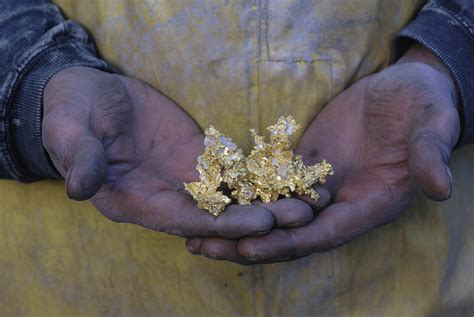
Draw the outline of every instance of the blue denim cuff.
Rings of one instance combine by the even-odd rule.
[[[93,47],[85,43],[79,42],[60,44],[47,48],[36,55],[23,67],[20,78],[13,88],[6,107],[5,120],[5,129],[6,151],[4,164],[9,164],[1,170],[8,171],[10,175],[6,175],[2,178],[11,178],[25,182],[33,181],[45,178],[61,178],[51,161],[43,145],[41,124],[42,116],[43,91],[49,79],[58,72],[66,68],[78,66],[84,66],[107,71],[111,70],[106,63],[96,57]]]
[[[473,30],[467,27],[468,23],[464,23],[458,15],[454,15],[450,16],[448,11],[431,7],[422,11],[415,20],[399,33],[395,41],[395,58],[400,57],[406,50],[411,42],[415,41],[420,43],[430,50],[441,59],[451,72],[456,84],[460,98],[461,135],[458,145],[468,144],[474,142],[474,37]]]

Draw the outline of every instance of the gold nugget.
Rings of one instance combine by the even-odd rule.
[[[249,204],[256,199],[266,202],[275,201],[281,196],[290,197],[293,192],[302,195],[308,195],[315,201],[319,200],[319,195],[312,187],[315,183],[324,184],[327,176],[334,174],[332,166],[324,160],[312,166],[305,166],[300,155],[295,155],[291,149],[290,137],[300,127],[292,117],[280,117],[275,125],[268,127],[270,134],[270,142],[266,143],[263,137],[256,134],[255,130],[251,129],[255,144],[250,154],[246,157],[233,141],[219,132],[211,125],[205,132],[205,149],[203,154],[198,157],[197,169],[201,181],[184,184],[185,188],[197,202],[199,208],[206,210],[218,217],[232,200],[221,191],[226,188],[231,191],[230,196],[240,204]]]

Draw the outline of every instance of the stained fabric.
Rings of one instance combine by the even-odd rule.
[[[183,240],[130,225],[109,223],[90,204],[68,201],[61,183],[49,181],[26,185],[5,181],[1,182],[0,238],[0,308],[6,316],[39,316],[43,315],[92,316],[108,315],[129,316],[204,316],[208,315],[251,316],[460,316],[474,313],[474,280],[469,278],[474,264],[473,167],[474,149],[471,145],[455,153],[451,164],[455,186],[453,197],[446,203],[430,202],[420,197],[397,223],[375,230],[355,241],[330,253],[318,254],[294,262],[248,267],[212,261],[189,255],[185,250]],[[144,80],[177,102],[204,128],[211,123],[248,150],[250,142],[249,127],[256,127],[259,133],[281,115],[291,114],[306,127],[319,110],[334,96],[356,80],[389,64],[392,38],[414,18],[424,1],[397,0],[265,1],[192,1],[58,0],[57,4],[68,17],[81,22],[91,33],[103,58],[126,74]]]

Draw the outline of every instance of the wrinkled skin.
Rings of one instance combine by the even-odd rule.
[[[274,262],[296,259],[312,253],[331,250],[378,226],[394,221],[411,202],[417,190],[422,190],[428,198],[439,201],[451,197],[452,181],[448,165],[450,154],[459,137],[460,127],[455,87],[444,65],[421,47],[414,47],[396,64],[374,75],[363,78],[331,101],[314,120],[305,133],[297,149],[309,164],[325,158],[333,164],[336,174],[329,178],[328,189],[333,204],[323,210],[305,227],[286,229],[276,229],[261,237],[248,237],[238,240],[212,238],[187,240],[187,247],[193,253],[213,258],[247,264]]]
[[[307,204],[296,199],[288,199],[263,206],[230,206],[223,215],[217,218],[197,208],[196,204],[183,189],[183,182],[190,182],[199,179],[195,169],[197,156],[203,152],[203,134],[194,122],[175,104],[157,91],[137,80],[88,68],[76,67],[62,70],[49,81],[44,92],[43,143],[55,166],[66,181],[66,189],[70,198],[80,200],[91,198],[93,205],[104,215],[113,221],[133,223],[156,230],[187,237],[203,237],[212,236],[233,238],[264,233],[275,227],[292,227],[306,223],[312,219],[313,211]]]

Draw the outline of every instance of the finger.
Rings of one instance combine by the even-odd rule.
[[[187,239],[186,240],[186,247],[189,252],[195,255],[201,254],[200,253],[200,249],[201,243],[203,239],[201,238],[189,238]]]
[[[459,133],[459,120],[455,111],[447,108],[442,109],[432,109],[417,126],[409,142],[408,169],[415,182],[430,199],[439,201],[448,199],[451,195],[452,191],[452,177],[448,166],[452,149],[456,143]],[[436,108],[436,106],[431,107]]]
[[[245,265],[255,264],[255,262],[251,261],[240,255],[237,251],[237,240],[230,240],[219,238],[207,238],[201,240],[199,247],[198,254],[214,260],[221,260],[229,261],[240,264]]]
[[[249,235],[261,235],[271,230],[275,224],[275,219],[271,212],[267,209],[259,206],[245,205],[229,205],[221,215],[212,219],[213,220],[211,228],[215,235],[227,238],[238,238]],[[208,232],[211,234],[201,235],[202,236],[213,236],[212,232]],[[199,210],[200,214],[204,213],[207,214],[207,211]]]
[[[380,186],[379,184],[361,183],[358,189],[352,186],[347,188],[348,194],[344,194],[340,201],[322,211],[310,224],[299,228],[273,230],[269,234],[259,237],[247,237],[240,240],[237,247],[238,253],[253,261],[281,261],[298,258],[314,252],[321,252],[331,250],[377,226],[393,221],[407,205],[411,199],[410,195],[394,198],[392,193],[388,190],[377,190]],[[366,196],[359,196],[365,192]],[[355,200],[354,197],[362,197]]]
[[[68,196],[73,199],[78,200],[84,200],[89,198],[95,194],[104,182],[107,168],[107,162],[105,152],[101,142],[97,139],[89,129],[79,121],[69,116],[58,112],[57,114],[49,114],[43,121],[43,143],[51,158],[54,165],[66,180],[66,185]]]
[[[449,169],[448,164],[450,156],[450,151],[446,145],[430,134],[426,134],[416,139],[410,146],[410,151],[408,163],[409,172],[413,177],[415,182],[430,199],[441,201],[447,199],[451,196],[452,188],[452,180]]]
[[[286,198],[275,201],[268,203],[260,203],[254,204],[260,208],[264,208],[272,214],[275,220],[274,226],[279,228],[288,227],[298,227],[306,224],[310,222],[313,218],[313,210],[308,204],[301,200],[293,198]]]
[[[270,261],[274,262],[279,261],[283,261],[297,256],[297,246],[296,241],[293,240],[293,232],[301,232],[306,230],[306,227],[302,227],[297,229],[277,229],[273,230],[266,235],[262,236],[257,239],[250,238],[245,238],[240,240],[236,248],[239,255],[251,261],[255,262]],[[308,226],[312,226],[311,222]]]
[[[101,143],[93,137],[89,136],[83,136],[77,141],[78,146],[73,152],[70,166],[67,170],[66,185],[67,193],[70,198],[77,200],[86,200],[93,196],[101,187],[106,177],[107,163],[105,152]]]
[[[186,244],[188,251],[195,255],[201,255],[211,259],[220,260],[224,260],[245,265],[250,265],[276,262],[292,260],[300,258],[307,254],[296,254],[295,250],[290,249],[293,245],[287,243],[282,246],[290,248],[285,250],[286,249],[273,245],[288,238],[287,230],[275,229],[267,234],[262,236],[258,239],[260,243],[271,249],[279,249],[280,254],[270,256],[264,253],[259,253],[258,249],[254,249],[251,254],[244,253],[241,255],[242,249],[247,247],[241,245],[241,240],[230,240],[222,238],[202,238],[188,239]]]
[[[359,212],[354,205],[345,203],[339,203],[331,206],[320,215],[313,222],[306,226],[294,229],[285,229],[275,230],[264,236],[260,237],[248,237],[240,240],[237,249],[239,254],[252,261],[283,261],[307,255],[313,252],[319,252],[331,250],[371,228],[369,226],[358,224],[350,223],[350,219]]]
[[[257,259],[247,258],[238,253],[238,240],[232,240],[221,238],[213,238],[197,238],[187,239],[186,246],[189,252],[195,255],[200,255],[210,259],[224,261],[228,261],[243,265],[251,265],[276,262],[275,261],[264,259],[259,260]],[[271,231],[268,235],[272,234],[279,229]],[[284,259],[279,260],[283,261]]]
[[[161,191],[158,185],[144,183],[142,187],[126,188],[122,189],[115,187],[109,191],[107,183],[101,191],[93,197],[92,202],[105,216],[114,221],[134,223],[155,230],[185,237],[206,237],[213,236],[229,238],[239,238],[243,236],[264,234],[274,227],[274,217],[267,209],[256,206],[246,205],[232,205],[227,207],[223,214],[217,218],[209,213],[198,208],[194,200],[187,194],[175,191]],[[145,187],[157,186],[157,192],[144,196]]]
[[[325,151],[323,152],[330,155],[324,156],[321,151],[314,150],[315,148],[322,149],[327,147],[326,145],[322,145],[320,140],[312,138],[308,142],[308,138],[304,138],[295,151],[301,156],[303,161],[306,166],[314,165],[326,159],[329,159],[328,163],[334,164],[335,161],[331,159],[331,151]],[[317,201],[306,195],[301,196],[299,195],[295,196],[304,201],[314,209],[321,209],[325,207],[330,203],[331,197],[330,187],[334,188],[334,184],[336,180],[335,177],[340,177],[339,172],[336,172],[335,175],[328,175],[325,184],[315,184],[311,187],[319,194],[319,198]],[[327,142],[325,138],[323,142]]]
[[[313,218],[313,212],[309,205],[297,199],[290,198],[268,203],[262,203],[258,201],[254,204],[271,212],[275,219],[275,223],[274,227],[298,227],[309,223]],[[245,265],[258,263],[241,256],[237,251],[237,240],[229,240],[218,238],[197,238],[193,239],[188,239],[186,245],[189,251],[194,254],[199,254],[212,259],[221,260],[225,260]]]
[[[274,226],[289,227],[299,226],[311,221],[313,214],[312,209],[302,201],[295,199],[285,199],[267,204],[253,205],[230,205],[220,216],[216,217],[205,211],[198,208],[191,196],[186,193],[173,190],[163,190],[164,185],[159,183],[156,179],[140,174],[135,174],[134,177],[141,181],[134,186],[120,188],[120,185],[105,184],[99,193],[93,197],[92,202],[105,216],[114,221],[134,223],[159,231],[186,237],[221,237],[232,239],[253,235],[262,235],[271,230]],[[150,188],[155,188],[156,192],[149,193]]]
[[[329,204],[331,199],[331,195],[328,189],[319,185],[313,186],[313,187],[319,195],[319,200],[316,201],[310,197],[306,195],[301,196],[299,195],[295,196],[299,199],[300,199],[305,202],[314,209],[318,209],[317,210],[321,209],[325,207]]]

